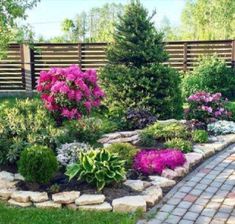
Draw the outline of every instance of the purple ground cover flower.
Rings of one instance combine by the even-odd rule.
[[[134,158],[133,167],[136,170],[146,175],[155,174],[161,174],[163,170],[167,167],[171,169],[173,169],[184,164],[186,160],[184,155],[180,150],[174,149],[144,149],[140,151],[139,151]]]

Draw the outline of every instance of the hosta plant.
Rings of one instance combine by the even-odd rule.
[[[103,149],[100,150],[93,150],[86,152],[80,152],[79,157],[77,163],[71,165],[67,167],[66,175],[68,175],[70,180],[77,176],[78,180],[83,180],[90,184],[96,185],[97,189],[100,191],[108,184],[115,182],[120,182],[125,178],[126,172],[124,167],[125,165],[125,160],[121,160],[121,158],[116,154]]]
[[[57,149],[57,160],[62,166],[66,166],[74,163],[77,161],[79,154],[79,152],[85,152],[91,149],[91,148],[88,144],[77,142],[73,142],[75,143],[66,143],[62,145],[58,148]]]
[[[96,107],[100,105],[100,102],[104,96],[104,93],[99,86],[97,82],[97,75],[95,70],[88,70],[83,73],[77,65],[73,65],[67,68],[53,68],[48,71],[41,71],[40,76],[38,81],[37,90],[41,94],[41,98],[43,101],[45,106],[55,117],[58,123],[61,122],[61,118],[74,119],[80,119],[84,115],[89,113],[93,107]]]
[[[184,164],[186,160],[184,155],[181,151],[174,149],[163,149],[165,150],[157,149],[145,149],[140,151],[136,154],[136,155],[134,159],[133,168],[137,171],[145,175],[156,174],[161,174],[164,169],[168,167],[168,168],[173,169]]]
[[[213,123],[208,124],[207,126],[207,130],[213,134],[216,135],[220,135],[220,134],[224,135],[226,134],[235,133],[235,122],[231,121],[221,120],[222,121],[217,121]]]
[[[207,124],[214,121],[223,119],[227,119],[232,115],[229,111],[225,109],[225,102],[226,100],[222,97],[221,93],[217,93],[213,94],[206,92],[201,91],[203,92],[197,92],[189,97],[188,100],[189,108],[185,110],[185,116],[187,120],[189,120],[194,119]]]

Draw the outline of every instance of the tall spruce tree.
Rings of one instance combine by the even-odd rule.
[[[101,72],[100,77],[106,92],[108,107],[121,109],[124,113],[128,108],[137,108],[146,109],[157,115],[161,118],[179,117],[182,113],[182,104],[180,88],[180,76],[175,70],[161,64],[167,60],[167,54],[164,50],[164,45],[162,41],[163,34],[156,31],[153,22],[151,22],[153,15],[149,16],[147,11],[138,0],[133,0],[126,8],[123,16],[119,18],[114,35],[114,41],[107,51],[108,63]]]

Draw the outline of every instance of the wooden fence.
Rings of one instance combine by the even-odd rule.
[[[89,43],[67,44],[52,44],[44,43],[42,44],[34,44],[33,46],[23,45],[11,44],[8,50],[7,56],[4,60],[0,60],[0,92],[15,91],[23,91],[32,92],[36,85],[36,81],[41,70],[46,70],[52,67],[64,67],[73,64],[77,64],[84,70],[90,68],[99,69],[107,63],[105,51],[108,45],[107,43]],[[207,54],[216,54],[225,60],[228,66],[235,67],[235,40],[222,40],[218,41],[185,41],[165,42],[165,48],[169,55],[169,59],[167,64],[179,70],[184,71],[191,70],[198,62],[198,57]]]

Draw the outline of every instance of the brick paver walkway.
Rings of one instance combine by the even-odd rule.
[[[227,149],[211,158],[199,167],[188,176],[180,182],[164,197],[162,205],[156,210],[158,211],[155,217],[149,221],[144,223],[153,224],[194,224],[192,223],[201,224],[221,224],[225,223],[230,224],[235,224],[235,144]]]

